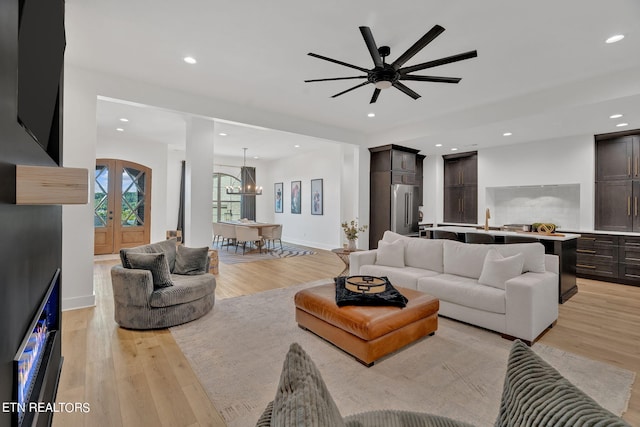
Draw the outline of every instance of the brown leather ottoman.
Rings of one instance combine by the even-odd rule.
[[[309,330],[350,354],[367,366],[371,366],[377,360],[427,335],[433,335],[437,329],[438,321],[439,300],[422,292],[404,288],[396,287],[408,300],[406,308],[390,307],[353,306],[338,307],[335,301],[335,285],[331,283],[302,290],[295,295],[296,321],[301,328]]]

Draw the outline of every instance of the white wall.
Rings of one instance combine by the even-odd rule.
[[[594,226],[594,176],[595,155],[593,135],[578,136],[513,145],[478,150],[478,222],[483,223],[487,200],[487,189],[492,187],[573,184],[579,185],[579,230],[592,230]],[[441,156],[428,156],[424,164],[424,202],[425,222],[431,221],[442,222],[443,202],[443,161]],[[504,225],[492,219],[488,222],[493,226]]]
[[[263,195],[257,197],[256,216],[257,221],[273,222],[283,224],[283,241],[325,249],[337,248],[342,245],[341,218],[341,175],[340,171],[343,159],[342,147],[337,143],[335,147],[270,162],[257,166],[258,184],[263,186]],[[323,215],[311,215],[311,202],[310,179],[323,179]],[[291,181],[301,181],[301,214],[291,214]],[[274,186],[275,182],[282,182],[284,191],[283,204],[283,213],[274,213]]]

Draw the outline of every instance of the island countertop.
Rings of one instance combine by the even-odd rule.
[[[494,230],[485,231],[484,229],[480,228],[460,226],[440,226],[438,227],[427,227],[423,230],[429,231],[438,230],[449,231],[459,233],[482,233],[497,236],[524,236],[537,238],[545,240],[566,241],[576,239],[580,237],[580,234],[566,233],[548,234],[533,232],[529,232]]]

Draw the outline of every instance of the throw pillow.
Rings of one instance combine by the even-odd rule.
[[[165,253],[128,253],[127,256],[130,268],[147,270],[151,271],[154,288],[159,288],[168,287],[173,285],[170,275],[169,266]]]
[[[485,256],[482,272],[478,280],[479,283],[485,285],[505,290],[505,282],[521,274],[524,262],[524,256],[520,254],[504,258],[499,252],[494,249],[490,249]]]
[[[343,419],[322,378],[315,364],[298,343],[292,343],[284,362],[279,384],[273,404],[271,418],[271,426],[345,426]]]
[[[391,243],[380,240],[378,244],[378,248],[376,252],[376,260],[375,264],[378,265],[403,268],[405,266],[404,261],[404,255],[405,243],[401,238]]]
[[[120,250],[119,252],[122,265],[126,268],[132,268],[128,261],[127,256],[130,253],[165,253],[169,266],[170,271],[173,271],[175,263],[176,253],[177,238],[172,238],[167,240],[151,244],[144,245],[131,248],[125,248]]]
[[[515,340],[509,356],[498,418],[495,423],[495,427],[523,426],[599,426],[616,427],[629,426],[625,421],[603,408],[591,398],[572,384],[557,371],[543,360],[521,341]]]
[[[175,266],[173,272],[180,275],[197,275],[207,273],[206,269],[209,247],[195,248],[190,248],[182,246],[179,246],[177,250]]]

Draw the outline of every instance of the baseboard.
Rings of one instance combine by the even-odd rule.
[[[85,296],[70,298],[62,298],[62,311],[72,310],[93,307],[95,307],[96,303],[95,294]]]

